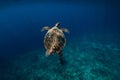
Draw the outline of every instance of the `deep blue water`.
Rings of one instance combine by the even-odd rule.
[[[50,76],[49,75],[46,79],[43,75],[41,78],[42,72],[38,74],[40,75],[39,78],[37,74],[37,78],[33,75],[35,77],[30,77],[30,74],[34,74],[38,67],[28,74],[27,74],[21,71],[27,67],[22,68],[24,64],[29,64],[30,67],[33,63],[35,66],[39,66],[35,64],[41,64],[39,65],[43,67],[39,67],[43,72],[48,73],[55,70],[58,63],[53,63],[52,66],[49,61],[48,62],[44,56],[45,51],[43,42],[44,36],[46,32],[42,32],[41,34],[40,30],[45,26],[48,26],[53,27],[56,22],[60,22],[60,27],[64,27],[70,30],[70,34],[65,33],[66,38],[67,42],[66,46],[64,50],[66,59],[68,54],[69,56],[68,61],[72,61],[69,59],[73,59],[74,61],[70,63],[68,62],[67,68],[69,66],[70,66],[74,65],[73,70],[80,66],[81,64],[85,65],[85,67],[83,71],[86,71],[87,66],[81,62],[76,64],[74,59],[79,57],[82,61],[82,57],[74,56],[74,54],[78,55],[79,53],[83,54],[82,48],[86,50],[89,49],[88,53],[91,51],[99,51],[96,53],[103,53],[101,54],[92,54],[94,57],[93,61],[90,62],[87,63],[90,64],[94,61],[99,61],[97,62],[101,61],[103,65],[104,65],[109,69],[108,71],[100,70],[96,73],[94,72],[97,70],[93,70],[93,73],[98,74],[96,75],[100,77],[99,75],[103,74],[102,78],[98,78],[95,76],[90,75],[86,77],[81,77],[79,76],[87,75],[86,73],[82,74],[82,75],[75,75],[74,70],[73,73],[75,77],[74,76],[72,80],[74,80],[76,76],[78,76],[81,78],[76,78],[76,80],[80,80],[78,79],[85,80],[119,80],[120,78],[118,75],[120,73],[120,69],[116,74],[113,73],[109,74],[109,70],[115,70],[110,66],[106,66],[109,65],[111,61],[112,62],[111,60],[107,59],[106,54],[107,56],[112,55],[108,58],[112,59],[113,51],[116,56],[114,54],[115,61],[113,61],[114,65],[117,65],[113,67],[118,67],[120,64],[119,60],[120,54],[119,55],[120,49],[120,36],[119,38],[120,32],[120,7],[117,2],[112,1],[108,2],[93,3],[89,2],[83,2],[85,3],[79,2],[69,2],[65,1],[61,2],[37,2],[26,2],[28,1],[24,2],[18,1],[20,2],[13,2],[5,4],[5,1],[0,7],[0,64],[0,72],[0,76],[1,80],[15,80],[18,78],[21,80],[25,79],[26,80],[30,80],[30,78],[34,80],[47,80],[51,80],[55,79],[56,80],[55,78],[49,78]],[[67,80],[66,76],[70,77],[69,73],[59,73],[58,67],[57,69],[57,73],[53,72],[54,74],[59,75],[60,79],[58,77],[58,80],[63,80],[63,79]],[[44,60],[39,62],[39,59],[34,59],[32,57],[32,56],[36,56],[40,58],[40,60]],[[49,66],[47,65],[51,65],[52,68],[44,69],[44,67]],[[89,61],[89,57],[85,57],[86,61],[85,62]],[[103,57],[98,60],[95,55],[99,55],[98,58]],[[23,59],[16,59],[24,55]],[[91,50],[91,47],[94,47],[97,46],[97,48]],[[21,67],[17,69],[16,65],[22,66]],[[110,78],[106,78],[110,76],[110,75],[114,75],[114,76]],[[79,71],[77,72],[82,72],[81,67]],[[19,70],[21,70],[20,76],[19,74]],[[51,58],[47,60],[49,60],[53,59],[54,60],[51,56]],[[15,64],[18,63],[21,62],[21,64]],[[88,56],[91,55],[91,54],[87,54]],[[61,70],[62,67],[59,66]],[[102,48],[101,45],[104,45]],[[107,47],[108,48],[103,48],[103,47]],[[85,42],[85,44],[83,43],[81,42]],[[117,50],[116,52],[113,50]],[[35,53],[35,55],[33,54],[31,53]],[[33,59],[31,62],[31,58]],[[10,71],[12,68],[12,72]],[[26,75],[26,77],[24,76],[22,75]],[[70,79],[72,78],[68,78],[68,80]],[[107,49],[109,48],[110,50]],[[94,67],[93,65],[92,68]],[[14,75],[17,74],[19,75]],[[93,77],[94,79],[91,78]]]

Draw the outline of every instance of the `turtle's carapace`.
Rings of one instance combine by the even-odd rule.
[[[61,61],[62,57],[62,51],[66,43],[66,39],[63,32],[68,32],[69,33],[68,29],[64,28],[59,29],[61,28],[57,27],[59,26],[59,22],[58,22],[51,28],[48,26],[43,27],[41,31],[43,31],[48,30],[44,38],[44,44],[46,51],[46,56],[50,56],[48,55],[55,53],[53,54],[58,54]]]

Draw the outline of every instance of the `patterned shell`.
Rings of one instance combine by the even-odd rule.
[[[65,37],[62,31],[63,30],[57,29],[59,28],[56,28],[52,29],[48,30],[48,31],[45,36],[44,39],[44,45],[47,51],[45,52],[50,54],[53,53],[57,53],[57,54],[61,52],[65,45],[66,41]]]

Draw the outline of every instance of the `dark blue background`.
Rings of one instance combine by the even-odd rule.
[[[107,1],[108,0],[104,1],[105,0],[99,1],[91,1],[85,0],[87,1],[81,1],[77,2],[77,0],[75,1],[63,1],[65,0],[61,1],[13,1],[2,1],[0,2],[1,6],[0,7],[0,56],[5,55],[11,55],[20,54],[34,50],[40,49],[44,49],[43,42],[43,38],[45,34],[45,32],[41,33],[40,30],[43,27],[47,25],[51,27],[57,22],[59,22],[61,23],[60,27],[65,27],[69,29],[70,31],[70,35],[69,35],[66,34],[68,40],[75,38],[79,37],[79,36],[84,34],[86,35],[91,33],[103,35],[108,34],[117,34],[119,37],[120,17],[120,9],[118,0],[114,1],[115,0]]]

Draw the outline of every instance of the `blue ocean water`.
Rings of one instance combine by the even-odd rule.
[[[23,1],[11,1],[1,2],[0,11],[0,80],[119,80],[120,70],[119,65],[120,67],[120,14],[120,9],[119,2],[115,1],[102,1],[98,2],[92,1],[79,1],[81,2],[73,1],[66,1],[61,1]],[[47,31],[41,33],[41,29],[45,26],[53,27],[56,22],[60,22],[60,28],[65,27],[71,32],[69,34],[65,33],[66,39],[66,45],[63,51],[63,57],[65,60],[65,64],[61,66],[57,55],[52,55],[48,57],[45,57],[45,53],[46,51],[43,43],[44,37]]]

